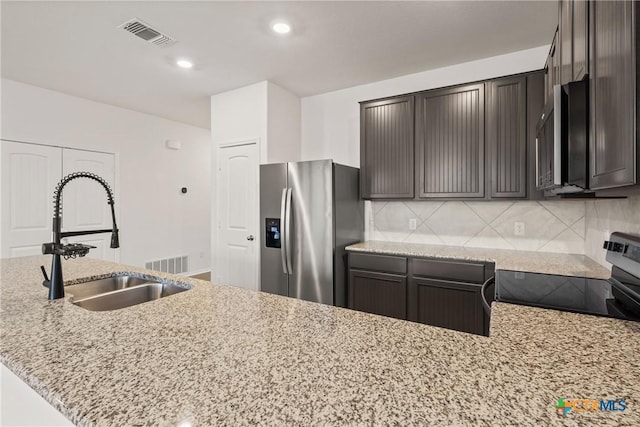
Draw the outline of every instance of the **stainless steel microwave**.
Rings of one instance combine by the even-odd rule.
[[[537,126],[535,148],[536,188],[556,194],[584,192],[588,187],[588,79],[561,85],[556,85],[553,89],[553,102],[548,105],[543,112]]]

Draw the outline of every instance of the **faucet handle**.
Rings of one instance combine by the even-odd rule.
[[[116,228],[114,228],[112,232],[110,246],[110,248],[119,248],[119,230]]]
[[[47,288],[49,288],[51,283],[44,266],[42,265],[41,264],[40,268],[44,278],[44,280],[42,283],[43,286]]]
[[[57,249],[59,245],[56,244],[52,242],[50,243],[43,243],[42,246],[42,253],[46,255],[49,254],[55,254]]]

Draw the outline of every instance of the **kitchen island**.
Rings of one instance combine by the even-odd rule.
[[[489,338],[349,310],[90,259],[63,261],[66,285],[117,272],[139,272],[192,285],[192,290],[121,310],[93,312],[71,304],[67,298],[48,302],[39,267],[51,261],[47,256],[0,260],[1,335],[0,361],[74,423],[81,426],[168,425],[497,425],[548,425],[555,424],[640,425],[640,323],[498,303],[494,303]],[[624,412],[571,411],[565,418],[553,407],[559,399],[625,399],[628,408]]]

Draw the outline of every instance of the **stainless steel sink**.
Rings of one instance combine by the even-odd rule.
[[[92,311],[104,311],[115,310],[151,301],[191,289],[186,285],[182,286],[172,283],[164,283],[126,275],[122,275],[64,287],[65,291],[72,295],[70,301],[74,304]]]

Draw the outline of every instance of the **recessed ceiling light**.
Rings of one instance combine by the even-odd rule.
[[[179,59],[181,60],[177,60],[176,63],[179,67],[183,68],[188,69],[193,67],[193,63],[189,61],[184,59]]]
[[[272,26],[273,31],[279,34],[286,34],[290,32],[291,30],[291,26],[285,22],[280,21],[275,23]]]

